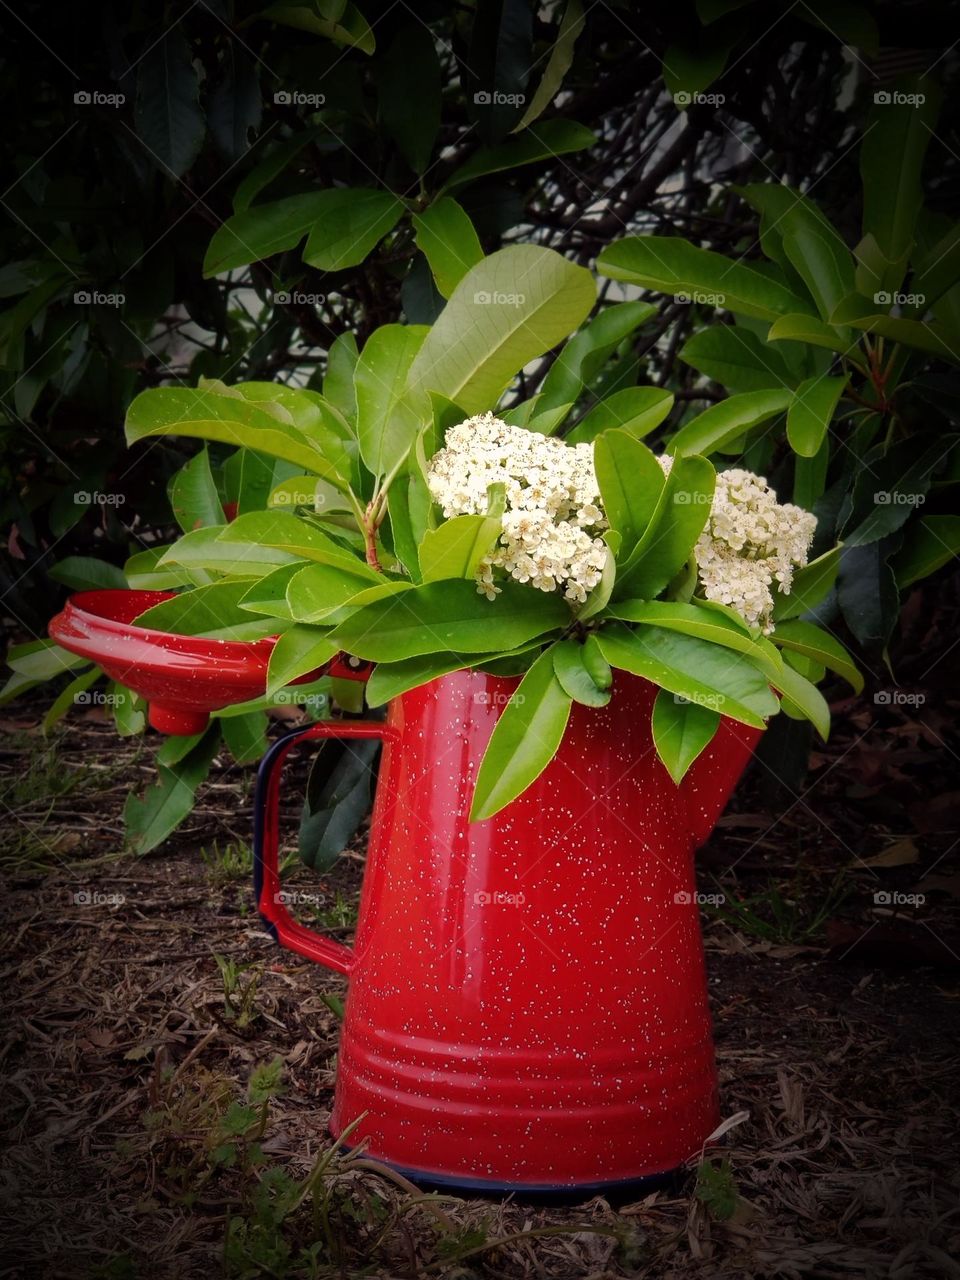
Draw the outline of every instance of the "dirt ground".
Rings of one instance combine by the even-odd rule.
[[[727,900],[704,917],[724,1116],[738,1119],[726,1142],[678,1191],[615,1207],[601,1199],[558,1210],[478,1199],[430,1201],[355,1158],[331,1152],[325,1128],[332,1095],[342,981],[275,948],[253,910],[248,875],[250,772],[220,761],[191,818],[159,853],[138,859],[122,854],[122,806],[129,788],[149,781],[154,743],[120,742],[95,710],[72,720],[55,742],[39,735],[40,704],[27,701],[5,709],[0,788],[4,830],[3,1133],[0,1276],[37,1278],[352,1277],[891,1277],[960,1277],[960,1178],[956,1162],[960,941],[956,702],[941,664],[923,684],[924,704],[865,699],[837,708],[839,729],[800,791],[771,798],[765,770],[755,765],[701,859],[701,888]],[[323,924],[348,939],[362,871],[362,852],[353,851],[324,878],[298,865],[292,883],[320,895]]]

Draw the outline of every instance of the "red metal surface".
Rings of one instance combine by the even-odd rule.
[[[275,638],[238,642],[177,635],[132,625],[134,619],[150,607],[170,598],[175,593],[158,591],[100,590],[75,594],[49,624],[48,633],[61,646],[100,665],[111,678],[143,696],[149,703],[149,723],[164,733],[188,735],[203,731],[208,722],[210,712],[263,695],[266,685],[266,673]],[[298,684],[326,673],[353,679],[366,679],[371,664],[352,665],[355,661],[340,654],[332,663],[302,677]]]
[[[724,718],[716,738],[678,789],[653,751],[650,724],[654,687],[618,671],[609,707],[595,711],[575,704],[561,748],[541,777],[503,812],[480,824],[467,821],[473,781],[494,722],[518,682],[465,671],[443,677],[390,704],[354,952],[281,921],[280,941],[351,976],[331,1126],[335,1135],[366,1112],[350,1141],[367,1138],[371,1155],[427,1176],[533,1187],[563,1187],[641,1177],[673,1169],[697,1152],[718,1121],[715,1071],[693,868],[693,850],[711,830],[761,734]],[[281,772],[266,762],[274,817]]]

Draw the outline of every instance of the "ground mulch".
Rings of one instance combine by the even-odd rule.
[[[960,948],[956,703],[940,668],[930,667],[922,704],[867,699],[837,705],[838,730],[803,784],[778,797],[760,765],[745,781],[700,862],[702,892],[726,902],[706,905],[704,920],[724,1114],[734,1120],[723,1149],[680,1191],[614,1207],[601,1199],[563,1209],[447,1197],[433,1205],[377,1170],[334,1155],[317,1177],[324,1190],[322,1221],[302,1205],[279,1234],[289,1244],[245,1268],[232,1257],[227,1274],[244,1276],[727,1277],[960,1277],[960,1180],[956,1162]],[[250,772],[220,760],[188,823],[158,853],[137,859],[123,853],[122,806],[129,789],[149,781],[156,742],[119,741],[95,709],[47,741],[38,728],[42,706],[29,701],[5,709],[0,788],[4,830],[3,1129],[0,1277],[161,1279],[225,1274],[224,1240],[232,1230],[250,1245],[266,1238],[261,1199],[275,1167],[302,1183],[331,1147],[325,1131],[334,1081],[341,980],[278,950],[258,923],[244,871],[233,866],[227,844],[249,842]],[[251,1072],[280,1058],[283,1092],[268,1103],[257,1158],[222,1161],[215,1151],[226,1109],[245,1098]],[[297,867],[292,883],[319,896],[326,922],[346,940],[362,873],[362,841],[325,877]],[[241,967],[227,994],[223,969]],[[302,1251],[318,1240],[312,1271]]]

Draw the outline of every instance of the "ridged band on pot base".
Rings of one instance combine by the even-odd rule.
[[[611,704],[599,710],[575,705],[561,747],[542,775],[516,800],[487,822],[467,822],[474,777],[494,724],[517,682],[461,671],[404,694],[391,704],[386,725],[344,724],[306,732],[384,737],[354,952],[318,939],[312,945],[286,926],[271,897],[276,824],[257,818],[261,911],[284,942],[350,974],[331,1130],[337,1136],[362,1115],[346,1142],[365,1140],[369,1154],[424,1181],[470,1189],[582,1192],[664,1175],[696,1156],[718,1122],[715,1068],[693,872],[693,850],[711,830],[759,735],[727,720],[678,788],[653,751],[650,723],[655,687],[618,671]],[[277,805],[278,759],[266,765],[265,806]]]

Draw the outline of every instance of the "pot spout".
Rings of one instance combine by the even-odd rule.
[[[679,787],[684,800],[694,848],[699,848],[710,836],[749,760],[763,731],[724,717],[720,722],[716,735],[687,772]]]

